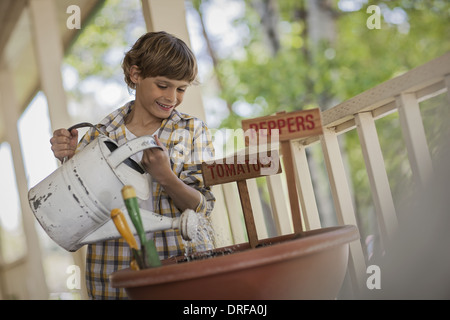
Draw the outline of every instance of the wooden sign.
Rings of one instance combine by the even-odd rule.
[[[281,173],[281,167],[278,151],[269,151],[264,153],[248,155],[235,155],[231,157],[216,160],[212,163],[202,162],[202,172],[205,186],[208,186],[243,180]]]
[[[319,108],[312,109],[287,113],[278,113],[274,115],[242,120],[242,128],[244,132],[249,129],[253,129],[257,132],[261,133],[261,130],[267,130],[267,135],[270,136],[273,132],[274,129],[278,129],[279,141],[283,141],[315,135],[321,134],[323,132],[321,118],[321,113]]]
[[[275,115],[243,120],[242,123],[242,128],[249,138],[246,142],[247,145],[261,144],[265,142],[272,145],[281,142],[281,151],[283,155],[283,161],[286,179],[288,187],[288,192],[291,210],[294,232],[299,233],[303,231],[303,226],[296,185],[294,167],[290,140],[321,134],[323,133],[323,128],[321,118],[321,113],[319,108],[287,113],[281,112]],[[248,130],[253,129],[254,133]]]
[[[215,160],[212,163],[202,162],[202,173],[205,186],[209,186],[214,185],[232,182],[237,183],[247,234],[251,248],[255,248],[258,244],[258,237],[246,181],[248,179],[280,173],[281,169],[279,154],[275,149],[270,151],[248,154],[246,151],[245,154],[237,154],[231,157]]]

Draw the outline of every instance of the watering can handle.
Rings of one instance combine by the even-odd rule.
[[[110,165],[115,168],[128,158],[138,152],[151,148],[158,148],[162,150],[162,148],[156,144],[155,139],[150,135],[145,135],[131,140],[124,144],[119,147],[110,154],[107,160]]]

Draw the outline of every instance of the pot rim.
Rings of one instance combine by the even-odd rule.
[[[163,260],[163,266],[136,271],[129,268],[117,271],[110,275],[110,284],[116,288],[121,287],[126,288],[147,286],[173,282],[190,280],[198,278],[261,266],[294,259],[300,256],[310,255],[349,243],[360,238],[358,228],[353,225],[346,225],[317,229],[303,232],[298,235],[291,234],[260,240],[259,244],[271,244],[251,249],[249,243],[242,243],[206,251],[219,252],[229,249],[237,251],[226,255],[178,263],[178,258],[185,258],[181,256]]]

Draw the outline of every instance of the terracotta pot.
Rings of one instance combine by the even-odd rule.
[[[172,300],[181,299],[194,300],[199,299],[203,300],[270,299],[335,299],[342,285],[348,264],[349,243],[359,238],[358,228],[348,225],[320,229],[304,232],[299,235],[288,235],[261,240],[261,246],[253,249],[246,243],[216,249],[193,255],[188,262],[184,256],[164,260],[162,267],[136,271],[125,269],[112,274],[110,278],[112,286],[125,288],[130,299]],[[207,255],[214,256],[209,258],[197,259]]]

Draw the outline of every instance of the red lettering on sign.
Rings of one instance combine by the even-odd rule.
[[[214,173],[214,169],[215,165],[208,165],[207,168],[209,168],[211,172],[211,175],[212,179],[215,179]]]
[[[252,129],[256,131],[257,133],[258,129],[258,125],[255,123],[253,123],[249,125],[249,129]]]
[[[249,128],[258,132],[258,137],[264,137],[268,135],[273,138],[276,135],[274,130],[278,130],[277,138],[281,141],[285,141],[314,135],[318,135],[323,132],[322,128],[320,108],[315,108],[317,109],[306,110],[289,113],[278,113],[275,115],[246,120],[242,120],[243,129],[246,130]]]
[[[263,129],[267,129],[266,124],[267,126],[267,122],[264,121],[259,123],[260,130]]]
[[[306,117],[306,122],[308,123],[307,128],[310,130],[315,128],[315,124],[313,115],[312,114],[308,114]]]
[[[219,177],[223,177],[224,175],[224,170],[223,165],[218,165],[217,168],[217,173]]]
[[[296,119],[297,130],[299,131],[301,130],[305,130],[304,124],[304,120],[303,116],[297,116]]]
[[[231,176],[236,175],[236,172],[234,164],[229,164],[231,165],[225,165],[225,171],[227,176]]]
[[[276,128],[277,126],[276,122],[274,120],[270,120],[268,123],[269,135],[271,134],[271,130]]]
[[[278,119],[277,124],[279,129],[279,133],[282,134],[282,128],[284,128],[286,123],[285,124],[285,120],[283,119]]]
[[[287,120],[288,124],[288,132],[295,132],[295,128],[293,128],[294,124],[294,119],[293,117],[289,117]]]

